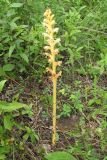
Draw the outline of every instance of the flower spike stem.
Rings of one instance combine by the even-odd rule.
[[[52,144],[55,145],[56,141],[56,92],[57,80],[55,77],[53,80],[53,129],[52,140]]]
[[[43,25],[45,26],[46,30],[46,31],[43,35],[47,42],[47,46],[44,47],[45,51],[45,55],[47,56],[48,60],[48,61],[51,65],[51,68],[47,68],[47,70],[51,75],[51,77],[50,77],[52,81],[53,85],[53,112],[52,117],[53,121],[52,136],[52,145],[54,146],[56,143],[56,93],[57,83],[57,79],[60,75],[61,77],[61,72],[57,73],[56,72],[57,66],[60,66],[61,65],[61,61],[56,61],[56,56],[58,53],[58,48],[57,50],[56,46],[60,41],[60,40],[58,37],[56,40],[55,36],[55,32],[56,33],[58,32],[58,28],[53,27],[55,26],[55,24],[54,15],[52,13],[50,9],[47,9],[44,14],[44,18]]]

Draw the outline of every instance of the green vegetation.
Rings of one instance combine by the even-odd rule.
[[[55,0],[51,1],[47,0],[0,0],[0,81],[0,160],[53,160],[66,160],[107,160],[107,138],[106,134],[107,130],[107,0]],[[52,115],[52,85],[45,67],[49,66],[46,58],[44,58],[44,50],[45,42],[43,37],[44,29],[43,25],[42,25],[44,12],[48,8],[50,8],[55,17],[56,25],[59,29],[58,35],[61,39],[57,61],[61,60],[62,64],[59,70],[62,70],[62,75],[57,84],[57,132],[56,137],[57,141],[54,147],[51,145]]]

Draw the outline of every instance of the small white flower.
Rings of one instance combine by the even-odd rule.
[[[44,38],[50,37],[49,36],[47,33],[43,33]]]
[[[44,49],[46,50],[50,50],[50,46],[45,46]]]
[[[45,28],[46,24],[46,23],[44,22],[42,23]]]
[[[43,54],[48,57],[50,57],[50,54],[46,52]]]
[[[62,62],[63,61],[60,61],[56,62],[57,67],[58,66],[61,66]]]
[[[55,45],[60,43],[61,40],[59,39],[61,38],[57,38],[54,42]]]
[[[54,59],[52,55],[51,55],[48,61],[49,63],[53,63],[54,61]]]
[[[56,41],[56,43],[59,43],[61,41],[60,38],[57,38]]]
[[[54,40],[50,37],[47,41],[49,45],[52,45]]]
[[[54,25],[55,24],[55,20],[52,20],[51,25]]]
[[[59,29],[60,28],[56,28],[52,31],[56,33],[57,33]]]
[[[59,51],[58,49],[55,49],[54,52],[55,55],[57,55]]]
[[[54,14],[52,14],[51,16],[52,20],[54,18]]]

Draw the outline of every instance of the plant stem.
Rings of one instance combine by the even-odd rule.
[[[53,124],[52,137],[52,145],[54,146],[56,143],[56,88],[57,82],[57,78],[53,76],[53,116],[52,114],[53,120]],[[56,76],[56,67],[54,61],[55,63],[55,57],[54,53],[51,52],[53,56],[53,62],[52,67],[53,71],[55,74]]]
[[[53,126],[52,139],[52,145],[54,146],[56,142],[56,90],[57,80],[55,77],[53,80]]]

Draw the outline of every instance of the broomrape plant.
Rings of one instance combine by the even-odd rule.
[[[48,61],[51,65],[51,68],[47,68],[47,71],[51,74],[50,78],[53,84],[53,116],[52,114],[53,121],[52,138],[52,144],[55,145],[56,141],[56,95],[57,79],[60,75],[61,77],[61,71],[58,73],[56,73],[56,70],[57,66],[60,66],[62,62],[60,61],[56,61],[56,56],[58,53],[59,52],[56,46],[60,41],[60,39],[59,38],[55,38],[55,34],[57,33],[59,29],[57,28],[55,28],[55,23],[54,16],[51,11],[50,9],[47,9],[44,14],[44,18],[43,25],[45,26],[46,32],[43,34],[45,39],[46,39],[47,43],[48,44],[44,47],[45,51],[45,54],[48,59]]]

